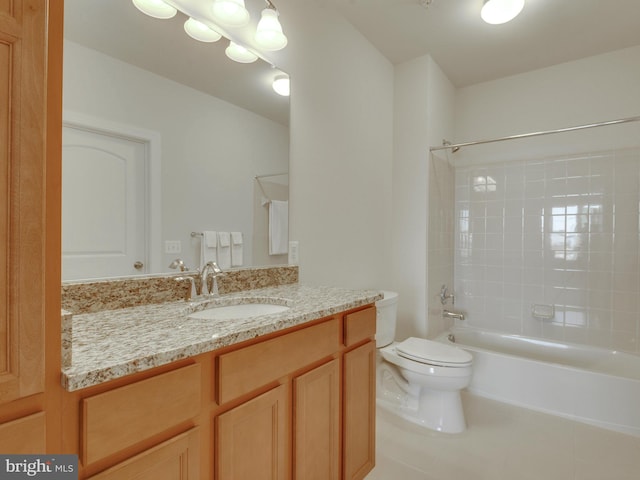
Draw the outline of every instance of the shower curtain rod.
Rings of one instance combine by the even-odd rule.
[[[590,124],[576,126],[558,129],[521,134],[503,137],[492,139],[475,141],[455,144],[448,144],[429,148],[430,152],[447,149],[456,150],[462,147],[491,143],[515,139],[519,139],[573,131],[597,127],[640,121],[640,116],[636,116],[615,120],[613,120]]]

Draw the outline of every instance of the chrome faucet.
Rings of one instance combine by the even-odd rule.
[[[170,263],[169,268],[174,269],[175,269],[179,268],[181,272],[188,271],[189,269],[190,268],[186,267],[182,259],[178,258],[177,258]]]
[[[444,309],[442,315],[443,318],[450,318],[460,320],[465,320],[465,317],[463,313],[458,313],[450,311]]]
[[[180,282],[188,281],[190,284],[190,290],[188,295],[185,300],[187,301],[191,301],[195,299],[198,295],[196,283],[194,277],[189,275],[190,276],[183,276],[177,277],[176,276],[175,281]]]
[[[223,273],[222,269],[213,261],[209,261],[204,265],[200,274],[200,290],[199,295],[205,295],[205,287],[208,294],[211,295],[218,295],[217,281],[217,277]],[[210,290],[207,282],[209,275],[213,275],[213,284]]]

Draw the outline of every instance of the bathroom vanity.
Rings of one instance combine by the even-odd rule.
[[[63,384],[67,391],[63,399],[64,451],[79,452],[80,478],[105,479],[139,478],[204,479],[287,479],[294,478],[361,479],[373,468],[375,433],[375,341],[377,293],[327,288],[315,288],[291,284],[225,295],[197,305],[174,302],[72,316],[72,357],[63,372]],[[253,302],[286,303],[286,311],[236,320],[212,320],[195,317],[194,312]]]

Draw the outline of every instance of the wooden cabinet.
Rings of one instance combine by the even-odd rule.
[[[46,5],[44,1],[17,0],[0,4],[0,76],[0,247],[3,253],[0,257],[0,326],[0,403],[6,403],[44,391],[44,332],[43,297],[32,294],[43,290],[44,253],[42,215],[45,154],[44,150],[45,86],[45,47]],[[23,270],[30,273],[19,276],[13,275]]]
[[[341,408],[340,395],[341,376],[339,359],[335,359],[295,378],[294,383],[293,435],[294,441],[293,455],[294,461],[294,478],[298,480],[327,479],[340,479],[340,412]]]
[[[35,414],[20,418],[16,420],[0,424],[0,452],[4,453],[23,454],[36,454],[44,452],[46,447],[45,442],[45,415],[43,411]]]
[[[0,448],[3,453],[43,454],[47,451],[59,451],[60,419],[57,407],[61,392],[59,387],[60,315],[60,250],[56,235],[60,227],[48,231],[48,226],[60,223],[60,209],[56,203],[58,188],[54,183],[60,168],[60,153],[54,148],[61,135],[61,110],[55,99],[61,100],[61,88],[48,92],[47,86],[61,85],[62,55],[62,19],[62,2],[54,2],[51,6],[47,0],[0,1],[0,133]]]
[[[181,480],[194,478],[216,480],[360,480],[374,467],[375,417],[375,308],[368,306],[210,352],[182,361],[64,395],[65,450],[79,452],[79,478],[104,479],[127,478]]]
[[[271,382],[275,382],[297,370],[307,368],[313,362],[329,357],[338,351],[340,344],[340,326],[337,318],[331,318],[321,323],[239,349],[219,356],[217,360],[218,368],[218,402],[223,404],[242,395],[255,390]]]
[[[375,458],[375,308],[370,307],[327,319],[320,323],[262,342],[222,354],[217,359],[218,399],[222,408],[228,403],[241,403],[216,417],[215,455],[216,461],[216,480],[232,479],[237,480],[269,479],[321,480],[362,479],[374,467]]]
[[[281,385],[218,416],[216,420],[217,446],[216,479],[284,480],[290,478],[289,417],[288,385]]]
[[[120,480],[125,479],[148,480],[197,480],[201,478],[199,471],[199,442],[198,429],[196,428],[175,437],[157,446],[92,477],[91,480]]]
[[[200,413],[201,402],[200,365],[194,364],[125,386],[82,399],[82,459],[84,464],[90,464],[123,450],[195,417]]]
[[[344,354],[344,478],[346,480],[362,479],[375,466],[375,342],[369,342]]]

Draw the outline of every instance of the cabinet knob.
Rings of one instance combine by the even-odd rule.
[[[140,270],[144,267],[144,264],[140,261],[136,261],[133,265],[135,269]]]

